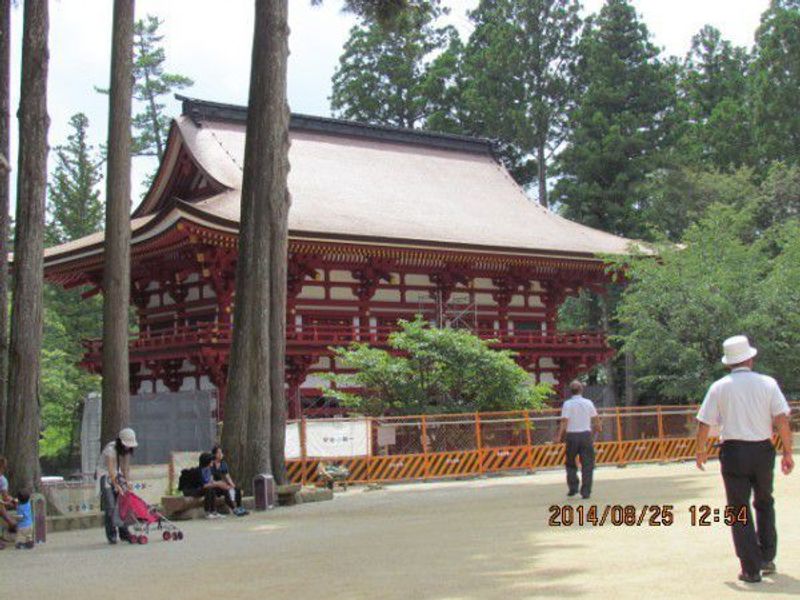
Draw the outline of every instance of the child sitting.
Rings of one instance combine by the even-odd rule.
[[[30,498],[30,492],[27,490],[21,490],[17,496],[17,513],[19,517],[19,521],[17,522],[16,549],[31,549],[34,547],[32,513]]]
[[[7,467],[7,461],[5,457],[0,456],[0,529],[4,526],[9,534],[16,532],[16,523],[9,513],[9,511],[14,509],[16,503],[12,497],[8,494],[8,481],[5,475]],[[0,538],[0,549],[4,548],[3,538]],[[12,539],[6,539],[6,541],[12,541]]]

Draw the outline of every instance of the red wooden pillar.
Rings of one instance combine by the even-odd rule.
[[[298,419],[302,418],[301,387],[307,376],[309,368],[316,360],[317,356],[299,355],[291,355],[286,357],[285,370],[286,368],[286,382],[289,389],[288,400],[288,419]]]

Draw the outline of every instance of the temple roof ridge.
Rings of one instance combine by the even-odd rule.
[[[323,133],[340,136],[348,136],[388,142],[404,143],[465,152],[494,155],[495,142],[488,138],[443,132],[405,128],[395,126],[298,113],[290,113],[290,130]],[[245,124],[247,117],[247,106],[204,100],[176,94],[175,98],[182,102],[182,114],[189,117],[200,127],[204,121],[229,122]]]

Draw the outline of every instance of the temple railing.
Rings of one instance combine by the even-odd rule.
[[[584,350],[594,352],[606,352],[609,348],[605,334],[601,332],[589,332],[581,331],[545,333],[537,331],[499,331],[495,329],[478,329],[473,332],[482,339],[497,341],[492,345],[502,348],[545,352],[558,349]],[[185,326],[176,326],[156,331],[143,331],[130,339],[130,352],[135,353],[147,353],[161,349],[171,349],[213,345],[229,346],[232,338],[231,324],[209,323],[198,323]],[[286,332],[287,347],[299,346],[323,349],[329,347],[361,342],[376,346],[386,346],[390,335],[400,329],[395,326],[312,325],[289,325]],[[87,356],[99,355],[102,349],[102,341],[97,339],[83,341]]]

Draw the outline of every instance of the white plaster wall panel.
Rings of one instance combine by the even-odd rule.
[[[330,382],[322,378],[315,374],[309,374],[301,386],[301,388],[330,388]]]
[[[529,306],[535,308],[544,308],[545,304],[542,301],[541,296],[537,295],[533,296],[529,296]]]
[[[542,372],[540,378],[540,383],[549,383],[553,385],[557,385],[558,381],[552,372]]]
[[[525,297],[520,294],[514,294],[511,299],[509,306],[512,307],[525,307]]]
[[[329,357],[320,357],[318,361],[313,364],[311,368],[316,369],[329,369],[331,362]]]
[[[298,295],[298,299],[325,299],[325,290],[322,286],[306,284]]]
[[[331,299],[338,300],[357,300],[357,297],[353,291],[351,287],[341,287],[337,286],[330,289]]]
[[[405,284],[408,286],[428,286],[432,285],[429,276],[425,274],[405,274]]]
[[[476,305],[481,306],[496,306],[496,303],[491,294],[485,293],[475,293],[475,301]]]
[[[539,367],[543,369],[554,369],[558,368],[552,358],[548,357],[540,358]]]
[[[490,278],[479,278],[481,277],[473,279],[473,288],[482,288],[484,289],[489,288],[495,288],[495,287]]]
[[[544,289],[541,284],[542,283],[537,280],[533,280],[535,281],[531,281],[531,290],[534,291],[543,291]]]
[[[203,390],[212,390],[216,389],[216,388],[207,376],[204,375],[199,378],[199,385],[198,389]]]
[[[348,282],[352,283],[357,281],[352,275],[350,271],[338,270],[331,270],[329,273],[329,280],[333,282]]]
[[[383,289],[379,288],[373,297],[373,300],[379,302],[401,302],[401,295],[399,289]]]
[[[200,289],[196,287],[191,287],[188,291],[186,298],[187,302],[195,301],[200,299]]]

